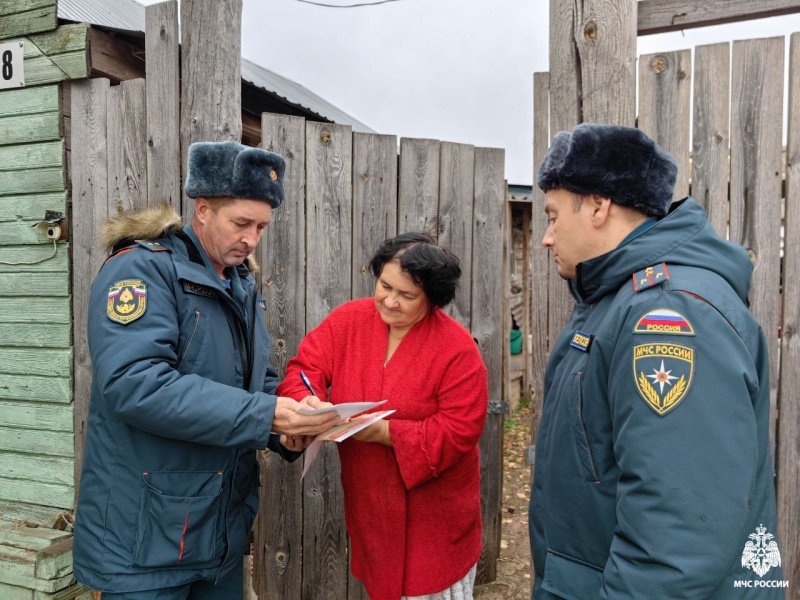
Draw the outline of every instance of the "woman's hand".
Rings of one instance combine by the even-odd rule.
[[[393,446],[389,429],[389,422],[384,419],[382,419],[352,435],[353,438],[363,442],[379,443],[388,446]],[[354,422],[367,417],[360,417],[351,420]]]

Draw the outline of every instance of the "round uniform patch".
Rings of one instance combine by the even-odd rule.
[[[145,313],[147,304],[147,295],[146,286],[142,280],[125,280],[114,283],[108,292],[107,315],[112,321],[123,324],[127,324],[139,318]]]
[[[664,416],[675,408],[685,399],[693,381],[694,367],[694,348],[668,343],[649,343],[633,346],[633,367],[635,384],[641,396],[654,412],[660,416]]]

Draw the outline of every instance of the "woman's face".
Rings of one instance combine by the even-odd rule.
[[[409,329],[415,324],[423,319],[429,311],[429,302],[423,289],[419,286],[402,270],[398,261],[394,260],[385,264],[376,284],[374,299],[376,307],[383,321],[392,328],[401,329]]]

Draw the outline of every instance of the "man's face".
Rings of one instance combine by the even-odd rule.
[[[576,266],[581,262],[602,254],[596,247],[596,239],[597,233],[592,223],[593,206],[591,201],[564,189],[553,189],[546,192],[544,209],[548,220],[548,226],[541,244],[552,252],[554,261],[560,276],[566,279],[576,279]]]
[[[272,206],[265,201],[245,199],[222,200],[197,198],[195,206],[195,224],[193,228],[216,270],[220,276],[225,268],[239,266],[254,251],[265,229],[271,221]]]

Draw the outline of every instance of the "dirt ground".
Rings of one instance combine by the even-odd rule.
[[[530,468],[525,463],[525,448],[530,445],[530,431],[531,413],[530,408],[520,408],[516,413],[506,420],[504,443],[504,477],[501,540],[501,549],[497,567],[497,581],[475,587],[474,600],[530,600],[531,578],[531,562],[528,529],[528,502],[530,494]]]

